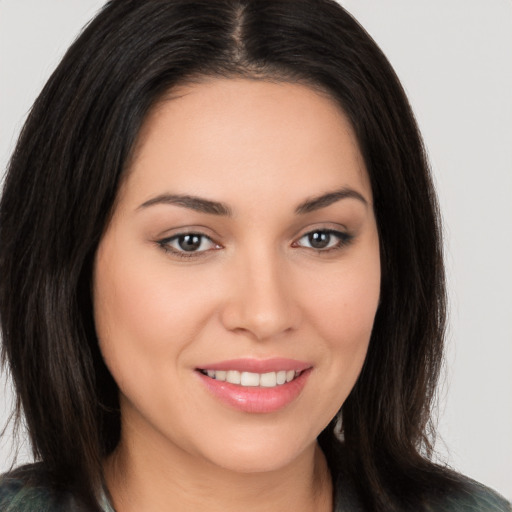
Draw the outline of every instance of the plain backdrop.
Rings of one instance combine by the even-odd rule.
[[[446,369],[440,394],[438,450],[441,458],[460,471],[494,488],[512,500],[512,111],[512,1],[502,0],[340,0],[379,44],[395,68],[408,94],[427,145],[440,198],[444,219],[446,259],[450,299],[450,315]],[[33,101],[66,49],[82,27],[103,4],[103,0],[0,0],[0,174],[4,171],[18,133]],[[0,382],[0,423],[6,421],[12,396],[10,384],[4,377]],[[0,472],[10,466],[12,448],[8,434],[0,444]],[[20,462],[28,458],[26,448],[21,454]]]

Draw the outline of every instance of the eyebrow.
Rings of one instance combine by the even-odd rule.
[[[221,216],[232,216],[232,212],[230,207],[224,203],[210,200],[191,195],[169,194],[161,194],[141,204],[138,209],[146,208],[158,204],[163,204],[174,205],[194,210],[203,213]],[[326,207],[334,203],[347,198],[352,198],[361,201],[364,205],[368,205],[367,201],[358,191],[348,188],[342,188],[342,189],[311,198],[307,199],[296,207],[295,213],[301,215],[309,213]]]
[[[194,210],[203,213],[222,216],[231,216],[232,214],[231,209],[223,203],[189,195],[167,194],[162,194],[151,199],[143,203],[139,208],[146,208],[158,204],[164,204],[175,205]]]
[[[368,201],[364,197],[364,196],[355,190],[348,188],[341,188],[343,189],[323,194],[322,195],[307,199],[298,206],[295,211],[296,214],[306,214],[326,207],[341,200],[349,198],[355,199],[361,201],[366,206],[368,205]]]

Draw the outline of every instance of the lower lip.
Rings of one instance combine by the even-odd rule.
[[[290,382],[270,388],[260,387],[246,387],[226,382],[213,379],[205,375],[198,371],[197,373],[208,390],[216,397],[226,404],[240,411],[251,413],[269,413],[277,411],[285,407],[295,400],[301,393],[311,372],[311,369],[307,369]]]

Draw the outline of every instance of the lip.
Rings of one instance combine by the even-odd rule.
[[[245,359],[230,360],[198,367],[196,374],[209,393],[226,405],[242,412],[259,414],[276,412],[286,407],[299,397],[312,371],[312,365],[307,363],[289,359],[274,358],[267,360]],[[257,373],[264,373],[282,370],[292,370],[301,371],[300,375],[290,382],[270,388],[260,387],[246,387],[222,381],[215,380],[200,372],[199,369],[247,371]]]
[[[312,364],[305,362],[287,358],[273,358],[264,360],[249,358],[241,358],[212,363],[208,363],[198,366],[197,369],[206,370],[233,370],[257,373],[261,373],[276,372],[282,370],[290,371],[288,370],[303,371],[312,367]]]

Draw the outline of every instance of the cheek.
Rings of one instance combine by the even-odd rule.
[[[158,332],[166,318],[170,318],[170,304],[168,299],[159,288],[155,289],[153,281],[146,271],[142,272],[137,266],[131,265],[125,260],[119,261],[117,265],[110,265],[104,260],[100,259],[96,267],[94,294],[95,318],[97,332],[100,342],[104,345],[115,345],[122,346],[124,351],[134,349],[135,341],[141,339],[156,342],[159,336]]]
[[[308,297],[310,324],[314,326],[323,341],[323,360],[327,361],[323,375],[325,385],[328,390],[331,411],[334,415],[348,396],[358,377],[365,359],[379,302],[380,290],[380,261],[377,250],[367,253],[373,257],[356,259],[349,264],[340,267],[339,271],[330,273],[324,277],[316,274],[317,289]]]
[[[168,347],[171,338],[179,338],[179,330],[188,325],[194,310],[189,307],[190,302],[194,300],[194,291],[197,287],[178,275],[166,272],[165,265],[150,263],[136,251],[130,251],[129,243],[124,243],[128,249],[121,254],[111,250],[108,246],[99,250],[96,261],[94,280],[94,305],[96,326],[100,340],[109,339],[116,343],[135,344],[137,340],[141,343],[145,341],[147,349],[155,349]]]
[[[374,257],[352,262],[351,264],[341,267],[339,271],[328,274],[323,278],[317,275],[317,281],[316,292],[311,293],[309,297],[310,310],[318,329],[324,333],[324,338],[329,340],[333,346],[349,350],[368,343],[379,301],[380,291],[380,261],[378,257]]]
[[[206,276],[200,270],[185,272],[168,263],[166,258],[147,250],[141,251],[139,246],[113,232],[101,245],[96,256],[93,295],[95,324],[101,351],[106,364],[121,390],[137,396],[159,387],[164,383],[158,381],[158,376],[166,380],[165,384],[170,386],[183,370],[186,351],[202,330],[211,313],[213,288],[205,289],[204,284]]]
[[[174,365],[174,361],[180,350],[180,340],[186,339],[185,327],[187,318],[185,301],[180,300],[180,288],[176,286],[168,286],[156,268],[139,261],[127,251],[122,254],[109,252],[108,247],[100,248],[97,256],[94,277],[94,312],[96,329],[101,351],[109,369],[121,389],[129,387],[134,379],[138,382],[151,382],[156,367],[161,366],[169,367]]]

